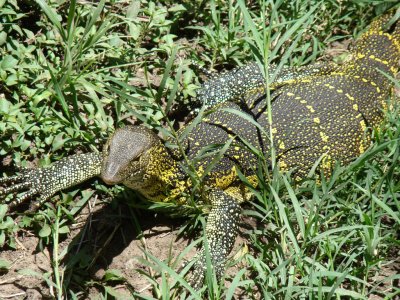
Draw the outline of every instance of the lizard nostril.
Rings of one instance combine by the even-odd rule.
[[[109,161],[104,164],[100,175],[103,181],[107,184],[112,185],[120,183],[122,180],[120,175],[119,174],[119,165],[110,161]]]

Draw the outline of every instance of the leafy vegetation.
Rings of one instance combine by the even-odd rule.
[[[160,2],[129,0],[92,2],[81,0],[66,1],[60,0],[0,0],[0,145],[1,171],[9,175],[15,172],[14,166],[43,166],[74,153],[100,150],[107,136],[117,127],[130,123],[146,123],[165,136],[174,136],[180,121],[185,119],[202,78],[191,61],[213,70],[229,69],[250,60],[268,64],[300,66],[319,60],[333,59],[324,51],[335,42],[352,38],[365,28],[372,18],[397,2],[392,0],[296,1],[164,1]],[[228,276],[229,287],[218,285],[210,274],[207,286],[199,293],[191,290],[182,274],[188,272],[189,266],[177,271],[183,255],[200,240],[195,241],[177,258],[162,262],[146,250],[142,264],[150,268],[139,271],[147,277],[154,298],[182,298],[201,299],[205,292],[210,299],[263,298],[361,299],[374,295],[389,299],[400,293],[393,283],[400,275],[385,276],[380,282],[373,277],[398,256],[400,215],[399,118],[400,107],[394,99],[388,99],[391,108],[386,121],[375,133],[376,144],[348,167],[337,165],[332,178],[316,181],[313,175],[300,185],[293,184],[288,176],[274,172],[268,175],[265,159],[260,155],[259,187],[252,189],[255,200],[244,207],[245,219],[255,222],[243,234],[247,241],[228,263],[238,270],[234,276]],[[177,208],[143,203],[136,194],[118,187],[109,188],[94,179],[84,186],[63,193],[53,201],[57,206],[47,203],[36,213],[17,212],[11,216],[7,214],[7,204],[0,204],[0,245],[5,248],[17,248],[16,237],[23,231],[33,231],[40,239],[39,248],[51,249],[52,273],[32,274],[41,277],[57,298],[86,298],[92,286],[98,288],[98,298],[119,297],[114,284],[123,282],[134,298],[151,299],[149,295],[133,290],[117,270],[108,270],[100,282],[90,278],[87,270],[97,256],[83,251],[71,258],[60,248],[60,242],[69,234],[69,226],[91,198],[96,197],[107,203],[112,198],[135,199],[128,217],[134,220],[137,232],[142,233],[135,211],[138,206],[154,210]],[[204,225],[204,215],[193,211],[179,231],[187,233]],[[0,261],[0,268],[6,273],[10,263]]]

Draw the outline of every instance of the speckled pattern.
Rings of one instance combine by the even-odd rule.
[[[240,219],[241,209],[237,201],[219,189],[214,190],[208,191],[207,195],[213,207],[207,220],[206,233],[211,262],[216,274],[217,278],[221,278],[223,276],[225,259],[231,251],[238,233],[239,226],[238,225]],[[201,288],[202,284],[204,281],[206,266],[206,258],[204,247],[201,252],[198,253],[197,258],[192,276],[190,280],[195,288]]]
[[[92,153],[73,155],[53,164],[53,165],[47,168],[29,169],[24,169],[22,174],[7,178],[0,178],[0,184],[5,183],[11,184],[10,187],[0,190],[0,198],[14,192],[26,190],[21,196],[13,200],[10,204],[10,208],[15,206],[28,199],[37,196],[37,201],[31,203],[31,209],[34,210],[58,191],[74,186],[88,179],[99,175],[103,161],[103,154],[94,152]]]
[[[279,71],[276,65],[269,66],[266,72],[268,76],[268,80],[266,80],[257,62],[252,62],[234,69],[228,72],[224,72],[214,76],[205,82],[197,92],[196,99],[197,105],[204,105],[206,109],[227,101],[239,102],[245,100],[247,105],[251,107],[251,97],[246,97],[249,91],[256,90],[261,90],[264,94],[266,84],[276,86],[287,81],[314,75],[328,74],[337,66],[333,63],[316,63],[303,67],[290,67],[284,66]],[[193,108],[195,113],[199,112],[199,108]]]
[[[240,203],[248,199],[249,191],[237,177],[237,167],[246,176],[251,184],[257,185],[255,173],[258,163],[257,155],[246,145],[252,145],[253,150],[268,156],[271,146],[270,135],[276,148],[278,166],[284,171],[293,170],[293,176],[299,180],[305,177],[317,160],[321,158],[320,170],[329,176],[333,162],[339,160],[346,163],[363,153],[370,143],[371,129],[382,121],[386,107],[386,100],[391,93],[393,84],[382,72],[394,77],[397,72],[400,55],[400,22],[383,32],[383,24],[390,18],[389,14],[373,22],[369,30],[359,38],[348,62],[341,66],[313,66],[297,74],[283,75],[270,84],[271,93],[272,125],[268,124],[267,105],[264,80],[256,64],[251,64],[232,73],[210,81],[200,96],[210,105],[216,104],[205,115],[200,123],[190,123],[178,132],[182,152],[176,148],[166,147],[154,133],[142,126],[129,126],[118,130],[110,138],[101,154],[94,153],[72,156],[56,163],[50,168],[29,170],[19,176],[0,180],[2,184],[11,184],[11,187],[1,190],[0,196],[24,189],[29,189],[18,202],[37,194],[43,199],[47,199],[56,192],[94,176],[99,176],[111,184],[121,183],[140,192],[151,201],[158,201],[184,203],[192,187],[192,181],[187,172],[189,160],[201,181],[199,200],[212,205],[206,229],[211,261],[219,279],[222,274],[225,259],[230,252],[236,236],[240,213]],[[205,257],[203,248],[199,255],[191,281],[195,287],[200,287],[204,281]],[[222,155],[221,150],[228,141],[230,145]],[[176,144],[171,138],[167,143]],[[13,185],[15,181],[20,181],[20,185]],[[221,159],[215,160],[220,153]],[[208,167],[215,161],[213,168]]]

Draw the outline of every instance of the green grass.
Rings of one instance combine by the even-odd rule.
[[[176,147],[180,147],[176,129],[187,113],[186,103],[191,102],[202,76],[191,65],[192,60],[213,70],[229,69],[253,59],[265,64],[300,66],[319,60],[330,59],[323,51],[334,42],[352,38],[364,29],[373,17],[380,14],[397,1],[295,1],[202,1],[177,3],[173,1],[99,1],[96,5],[85,1],[0,1],[0,147],[1,171],[8,175],[15,173],[14,166],[43,166],[74,153],[100,150],[108,135],[117,127],[134,122],[146,123],[165,136],[177,137]],[[201,299],[206,288],[210,299],[232,299],[239,294],[246,298],[301,299],[362,299],[374,294],[390,300],[400,293],[394,283],[400,276],[396,275],[384,279],[388,292],[371,279],[381,266],[396,258],[398,251],[400,172],[399,162],[400,106],[392,99],[393,106],[381,128],[375,132],[375,145],[348,167],[337,166],[332,177],[317,183],[312,176],[300,185],[294,185],[290,178],[277,172],[268,175],[265,159],[260,156],[259,188],[253,189],[254,201],[244,206],[245,220],[254,219],[255,227],[244,232],[247,243],[229,263],[238,269],[227,288],[219,285],[208,273],[207,286],[198,294],[190,288],[182,275],[189,271],[189,266],[179,270],[182,258],[188,249],[178,257],[163,261],[146,251],[142,263],[152,271],[139,271],[147,277],[155,298],[162,299],[186,298]],[[84,298],[92,286],[99,290],[99,298],[119,297],[114,285],[125,281],[117,271],[109,269],[102,280],[93,280],[86,271],[97,257],[98,253],[87,254],[83,250],[72,259],[58,246],[69,232],[68,226],[94,195],[108,203],[114,197],[140,200],[134,193],[118,187],[108,188],[95,179],[85,185],[54,197],[57,208],[47,202],[38,213],[25,214],[21,211],[9,216],[6,204],[0,205],[0,244],[4,249],[17,247],[15,237],[22,230],[28,230],[40,237],[39,248],[50,247],[53,273],[38,274],[53,291],[55,298]],[[180,233],[201,232],[206,222],[202,214],[189,206],[184,208],[189,216],[180,229]],[[140,234],[140,220],[136,215],[136,206],[154,210],[175,211],[177,207],[136,202],[128,214]],[[142,293],[131,290],[133,298],[150,299]],[[7,272],[9,264],[0,261],[0,268]],[[188,172],[193,174],[191,165],[188,161]],[[224,151],[219,147],[209,150]],[[195,182],[202,180],[193,176]]]

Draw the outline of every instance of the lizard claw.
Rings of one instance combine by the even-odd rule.
[[[194,267],[194,269],[189,279],[189,283],[196,291],[200,290],[203,285],[204,285],[206,269],[203,266],[199,265],[196,263]]]
[[[24,202],[28,199],[39,193],[39,190],[35,187],[35,183],[31,176],[29,176],[37,170],[33,169],[23,169],[22,174],[9,177],[0,178],[0,184],[4,185],[0,192],[0,199],[6,198],[8,195],[12,194],[14,195],[8,202],[10,208],[14,208]],[[20,196],[14,196],[18,193],[22,193]]]
[[[0,191],[0,195],[5,196],[3,195],[7,195],[11,193],[21,191],[31,187],[31,182],[27,181],[29,182],[18,183],[20,184],[15,184],[11,186],[5,188]]]
[[[205,250],[204,249],[196,255],[193,259],[195,261],[191,269],[192,269],[191,275],[189,277],[188,282],[192,288],[198,291],[204,286],[208,269],[207,271],[207,266]],[[219,282],[223,276],[224,272],[224,263],[213,261],[215,262],[211,262],[211,267],[212,273],[215,273],[216,278]],[[191,262],[186,263],[190,264]]]
[[[21,181],[23,176],[21,175],[13,175],[15,176],[0,178],[0,184],[4,184],[13,183]],[[0,190],[0,194],[1,196],[1,192]]]

